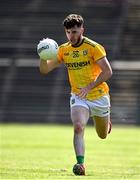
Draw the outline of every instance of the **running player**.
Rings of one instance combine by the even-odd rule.
[[[73,143],[77,162],[74,166],[72,171],[77,175],[85,175],[84,158],[85,151],[84,140],[84,130],[88,121],[89,117],[91,117],[94,119],[96,131],[100,138],[105,139],[107,135],[111,131],[110,110],[110,103],[109,88],[106,82],[112,75],[112,70],[109,62],[108,61],[104,47],[98,43],[88,38],[83,35],[84,31],[84,26],[83,28],[84,21],[82,16],[77,14],[70,14],[64,19],[63,23],[65,31],[68,41],[60,46],[58,52],[58,56],[55,61],[49,60],[46,61],[40,60],[40,73],[46,74],[51,71],[62,63],[67,67],[71,89],[71,96],[70,100],[71,112],[71,118],[73,123],[74,131]]]

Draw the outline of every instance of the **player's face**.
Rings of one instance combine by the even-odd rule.
[[[83,27],[79,27],[75,26],[73,28],[69,29],[65,29],[66,35],[69,41],[72,45],[75,45],[79,43],[82,39],[83,31],[84,31]]]

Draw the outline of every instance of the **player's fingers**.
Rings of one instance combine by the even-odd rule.
[[[79,93],[78,92],[78,96],[83,99],[84,98],[85,98],[87,93],[82,91]]]

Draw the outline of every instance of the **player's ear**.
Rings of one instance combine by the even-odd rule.
[[[82,30],[82,34],[83,34],[85,30],[83,26],[81,29]]]

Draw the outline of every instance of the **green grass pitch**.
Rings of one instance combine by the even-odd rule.
[[[98,138],[94,127],[88,125],[85,132],[86,148],[85,158],[86,170],[86,176],[78,177],[80,176],[74,176],[72,172],[72,168],[75,163],[75,157],[73,147],[73,129],[72,125],[66,126],[62,125],[34,124],[21,124],[11,124],[7,125],[2,123],[0,126],[0,179],[39,179],[73,179],[86,179],[99,180],[103,179],[130,180],[140,179],[140,128],[132,126],[114,126],[112,132],[107,139],[103,140]]]

